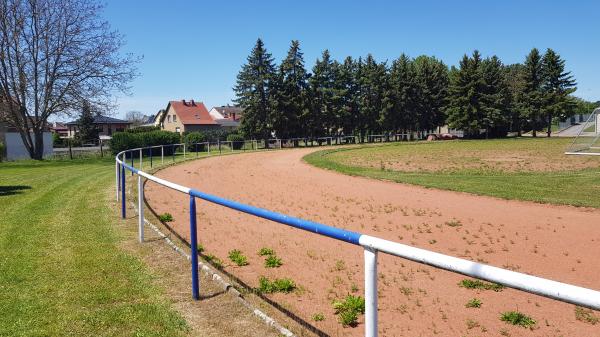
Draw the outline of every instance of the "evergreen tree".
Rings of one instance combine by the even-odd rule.
[[[402,54],[399,58],[393,61],[388,76],[388,84],[384,96],[383,109],[380,122],[385,130],[397,132],[413,129],[416,123],[415,117],[416,113],[415,101],[416,95],[415,72],[412,60],[407,55]]]
[[[335,86],[336,64],[332,61],[328,50],[324,50],[322,54],[321,59],[317,59],[309,81],[312,102],[311,107],[311,116],[306,123],[310,125],[310,136],[320,136],[324,134],[330,135],[333,131],[337,131],[338,123],[336,114],[337,110],[335,104],[336,97]]]
[[[448,69],[444,63],[434,57],[420,56],[414,60],[414,81],[415,91],[413,101],[415,101],[414,118],[417,130],[432,130],[444,124],[445,120],[444,108],[447,101],[449,80],[448,77]]]
[[[527,56],[524,64],[522,77],[523,85],[523,90],[520,101],[520,109],[523,117],[527,120],[531,127],[533,137],[537,137],[538,124],[541,118],[541,112],[544,101],[542,90],[543,79],[542,66],[542,59],[538,49],[533,48]]]
[[[543,65],[542,69],[543,79],[544,104],[543,109],[547,124],[547,136],[551,137],[551,131],[552,121],[554,117],[564,119],[572,115],[574,108],[574,103],[568,96],[576,90],[576,83],[570,72],[565,72],[565,61],[555,52],[548,48],[542,60]]]
[[[509,97],[508,86],[506,85],[503,66],[498,57],[494,56],[484,60],[481,65],[481,75],[483,83],[481,101],[482,117],[481,124],[486,131],[486,138],[489,138],[490,133],[494,136],[505,136],[508,130],[509,114],[508,108],[509,106]]]
[[[481,98],[484,84],[481,77],[480,69],[482,60],[479,52],[475,50],[472,57],[464,55],[457,69],[453,67],[451,71],[448,103],[446,111],[448,124],[452,128],[464,130],[465,135],[478,136],[480,132],[482,119]]]
[[[359,99],[360,118],[359,129],[362,137],[367,132],[372,133],[381,131],[380,119],[380,115],[383,110],[383,103],[386,81],[386,67],[385,63],[378,63],[370,53],[365,60],[363,65],[359,65],[358,73],[360,86]]]
[[[85,143],[90,142],[94,142],[99,139],[99,131],[97,127],[94,123],[94,116],[91,110],[90,103],[85,99],[82,104],[82,108],[80,117],[78,120],[78,127],[79,131],[77,135],[78,139]]]
[[[277,76],[276,89],[272,97],[272,118],[273,128],[278,138],[287,138],[303,136],[304,131],[300,124],[300,116],[307,115],[308,106],[307,97],[308,75],[304,67],[303,54],[300,49],[298,40],[293,40],[287,55],[281,64]]]
[[[359,65],[363,62],[359,61],[354,61],[351,57],[347,57],[336,69],[335,83],[334,85],[336,97],[335,97],[337,116],[337,127],[342,129],[345,135],[351,135],[357,130],[360,116],[359,109],[359,84],[358,80],[359,72]]]
[[[237,76],[237,83],[234,89],[236,96],[235,102],[244,109],[244,117],[241,122],[240,130],[245,137],[268,139],[272,129],[272,125],[270,121],[271,108],[269,103],[275,74],[275,69],[272,56],[267,51],[261,39],[258,39],[251,53],[247,59],[247,63],[243,65],[241,70]]]
[[[521,112],[521,103],[523,99],[525,88],[524,75],[525,69],[523,64],[518,63],[516,64],[512,64],[504,67],[504,80],[507,85],[509,100],[508,109],[509,113],[508,117],[509,123],[509,130],[515,132],[520,136],[523,124],[523,115]]]

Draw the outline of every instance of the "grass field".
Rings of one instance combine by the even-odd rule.
[[[521,138],[516,139],[457,141],[406,143],[396,143],[380,146],[367,145],[356,148],[333,149],[316,152],[306,156],[304,160],[315,166],[348,174],[430,187],[504,198],[580,206],[600,207],[600,158],[579,156],[565,156],[563,152],[573,139],[558,138],[544,139]]]
[[[186,335],[189,328],[183,318],[172,309],[159,288],[155,287],[151,276],[141,261],[121,249],[122,234],[113,226],[118,220],[109,200],[113,195],[114,169],[112,157],[104,160],[47,161],[43,162],[24,161],[0,164],[0,208],[3,212],[0,221],[0,336],[49,336],[70,335],[93,336],[103,335],[116,336],[173,336]]]

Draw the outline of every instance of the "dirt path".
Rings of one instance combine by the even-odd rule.
[[[302,162],[301,158],[314,149],[301,149],[211,158],[169,168],[157,173],[159,177],[217,195],[256,206],[452,255],[600,290],[600,265],[596,259],[600,254],[600,210],[509,201],[348,176],[315,168]],[[512,290],[498,292],[467,290],[456,285],[464,277],[382,254],[379,267],[380,331],[382,336],[499,336],[600,336],[600,324],[593,325],[576,320],[573,306]],[[226,266],[226,269],[254,287],[261,276],[293,278],[303,291],[294,294],[270,296],[304,319],[332,336],[359,336],[363,334],[362,324],[355,328],[342,328],[333,312],[331,301],[351,293],[363,294],[362,249],[354,246],[263,220],[200,201],[198,205],[199,239],[207,251],[227,261],[228,250],[241,249],[248,257],[250,265],[243,267]],[[174,226],[184,236],[188,235],[187,196],[148,183],[146,196],[157,212],[171,212],[175,219]],[[534,330],[511,326],[499,320],[500,312],[519,309],[539,322]],[[283,260],[283,266],[275,269],[265,269],[263,259],[255,254],[261,247],[272,247]],[[466,308],[465,303],[475,297],[482,300],[481,308]],[[324,313],[325,321],[315,323],[311,317],[316,313]]]

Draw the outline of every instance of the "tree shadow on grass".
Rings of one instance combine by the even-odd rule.
[[[7,186],[0,186],[0,197],[18,194],[21,194],[23,190],[27,190],[31,189],[31,186],[23,185],[12,185]]]

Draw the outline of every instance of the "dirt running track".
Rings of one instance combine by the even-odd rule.
[[[223,197],[295,216],[493,265],[600,290],[600,210],[510,201],[348,176],[312,167],[301,160],[312,148],[216,157],[168,168],[158,173],[159,177]],[[363,295],[363,250],[358,247],[199,201],[198,206],[199,240],[208,252],[220,257],[226,263],[226,269],[253,286],[257,286],[259,276],[291,277],[301,288],[294,294],[268,295],[331,336],[362,336],[364,329],[362,318],[356,328],[343,328],[334,314],[330,301],[354,293]],[[381,336],[600,336],[600,324],[593,325],[575,319],[574,306],[509,289],[498,292],[463,289],[457,285],[462,276],[386,255],[380,253],[379,276],[379,327]],[[154,184],[148,184],[146,194],[149,202],[158,213],[169,212],[174,216],[174,228],[188,238],[188,197]],[[533,329],[512,326],[499,320],[500,312],[517,309],[533,317],[538,323]],[[280,268],[268,269],[256,252],[263,247],[272,247],[284,262]],[[240,249],[249,259],[250,265],[242,267],[233,266],[226,256],[231,249]],[[481,308],[466,308],[465,304],[474,297],[483,301]],[[322,312],[326,320],[316,323],[311,317]]]

